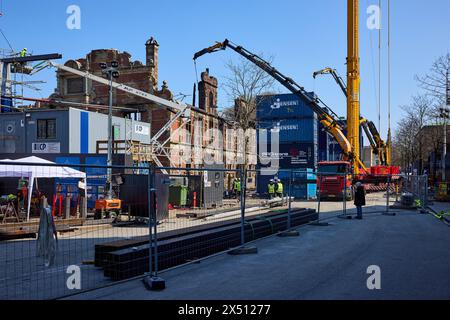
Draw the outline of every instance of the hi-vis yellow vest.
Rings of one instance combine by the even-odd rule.
[[[271,194],[275,193],[275,185],[273,184],[268,184],[268,193]]]
[[[278,182],[277,187],[277,193],[283,193],[283,184],[280,182]]]

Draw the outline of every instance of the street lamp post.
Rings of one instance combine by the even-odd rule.
[[[449,119],[450,94],[450,93],[449,73],[447,69],[446,76],[446,87],[445,104],[444,108],[440,108],[441,113],[440,115],[444,120],[444,126],[443,124],[444,130],[443,148],[442,167],[442,181],[446,183],[446,164],[447,142],[447,119]]]
[[[107,75],[109,80],[109,97],[108,120],[108,135],[107,158],[107,167],[108,165],[107,174],[107,186],[108,184],[107,198],[111,201],[113,193],[112,190],[112,167],[111,169],[112,163],[112,115],[113,93],[113,78],[118,78],[120,74],[118,71],[119,65],[117,61],[112,61],[109,66],[105,63],[99,63],[102,70],[102,73]]]

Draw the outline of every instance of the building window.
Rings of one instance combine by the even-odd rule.
[[[70,78],[66,79],[66,90],[67,94],[79,94],[84,93],[84,79],[82,78]]]
[[[212,92],[210,92],[209,95],[209,108],[211,111],[214,107],[214,97]]]
[[[38,120],[37,121],[37,139],[56,139],[56,119],[40,119]]]

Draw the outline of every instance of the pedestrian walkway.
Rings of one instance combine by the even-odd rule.
[[[450,228],[430,215],[426,215],[411,211],[401,211],[395,216],[386,216],[375,213],[365,216],[363,221],[337,219],[332,221],[332,225],[325,227],[308,226],[300,229],[300,236],[293,238],[270,237],[253,243],[258,247],[259,253],[255,255],[240,256],[220,255],[199,263],[178,268],[161,274],[166,281],[167,288],[160,292],[148,292],[139,279],[71,297],[71,299],[168,299],[172,300],[185,299],[336,299],[450,299],[450,251],[447,246],[450,241]],[[368,290],[367,285],[367,268],[373,265],[379,266],[381,271],[381,290]]]

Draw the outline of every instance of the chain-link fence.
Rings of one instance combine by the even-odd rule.
[[[433,192],[430,192],[427,175],[397,175],[398,180],[397,189],[397,199],[401,205],[406,207],[411,206],[421,208],[426,208],[429,203],[429,197],[434,194],[434,197],[437,198],[442,197],[443,199],[447,198],[448,193],[445,183],[444,185],[440,185],[438,189]]]
[[[136,167],[72,164],[0,162],[0,178],[1,209],[0,217],[0,299],[52,299],[106,286],[148,274],[156,278],[160,271],[195,262],[220,252],[241,253],[254,253],[249,243],[271,235],[295,235],[295,228],[307,225],[324,225],[329,220],[356,215],[354,200],[356,178],[348,173],[330,174],[318,173],[311,169],[279,170],[274,171],[229,169],[222,165],[215,165],[193,168]],[[387,212],[395,199],[390,192],[380,191],[367,194],[364,214]]]
[[[129,243],[148,242],[149,227],[140,218],[148,216],[148,205],[146,183],[148,174],[142,168],[126,167],[109,167],[98,165],[61,165],[43,161],[37,162],[0,162],[0,188],[1,192],[0,209],[0,299],[49,299],[71,294],[76,291],[98,287],[112,283],[111,278],[100,270],[103,265],[105,253],[114,249],[118,242]]]

